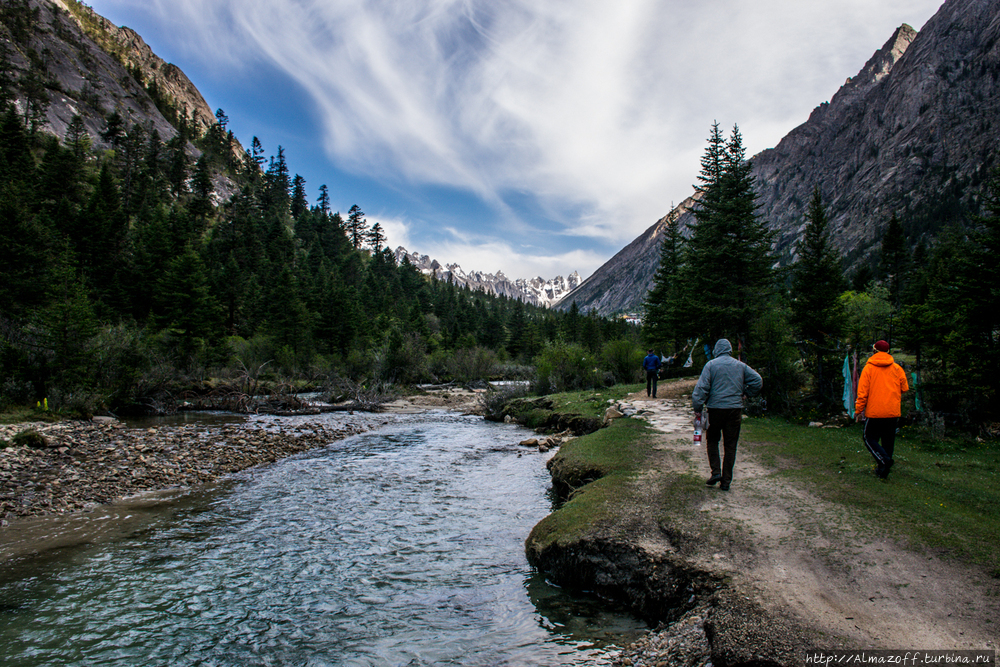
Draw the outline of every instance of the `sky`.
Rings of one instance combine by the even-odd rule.
[[[223,109],[244,148],[257,136],[270,157],[282,146],[291,172],[303,176],[312,203],[325,183],[334,209],[345,215],[355,203],[387,232],[387,243],[465,268],[521,278],[566,276],[576,270],[585,278],[692,193],[711,126],[717,121],[727,134],[738,124],[748,156],[774,146],[862,67],[903,22],[919,30],[941,5],[943,0],[477,0],[89,0],[93,9],[113,22],[136,30],[160,57],[182,68],[213,109]]]

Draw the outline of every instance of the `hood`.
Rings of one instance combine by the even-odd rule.
[[[878,366],[891,366],[894,362],[893,357],[888,353],[876,351],[868,360],[868,363]]]
[[[716,358],[722,355],[727,355],[731,356],[733,349],[731,343],[727,339],[723,338],[718,340],[715,345],[713,351],[713,358]]]

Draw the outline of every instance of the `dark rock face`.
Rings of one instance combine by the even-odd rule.
[[[776,251],[782,263],[794,262],[794,247],[804,226],[805,211],[814,188],[819,187],[830,218],[832,237],[848,268],[864,260],[881,241],[881,235],[893,214],[897,214],[913,244],[922,235],[933,237],[944,224],[976,208],[976,195],[994,162],[1000,120],[1000,5],[989,0],[948,0],[917,34],[910,26],[902,25],[856,76],[849,79],[828,103],[820,104],[805,123],[791,131],[775,148],[764,151],[753,158],[761,215],[776,233]],[[638,310],[655,274],[665,216],[556,305],[565,309],[573,300],[584,310],[595,308],[602,314]],[[693,221],[690,199],[677,208],[682,230]]]

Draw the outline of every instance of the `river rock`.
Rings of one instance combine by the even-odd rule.
[[[625,415],[615,407],[609,407],[606,411],[603,419],[603,423],[606,424],[610,423],[612,420],[624,417]]]

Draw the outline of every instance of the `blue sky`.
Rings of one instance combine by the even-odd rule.
[[[388,243],[473,269],[521,278],[591,273],[691,193],[710,126],[716,120],[727,130],[738,123],[750,156],[774,145],[856,73],[902,22],[919,29],[938,9],[942,0],[700,0],[91,0],[93,9],[113,22],[136,30],[160,57],[182,68],[214,109],[223,108],[244,147],[257,135],[269,156],[283,146],[291,171],[303,175],[313,203],[322,184],[329,186],[333,207],[345,213],[354,203],[387,231]]]

